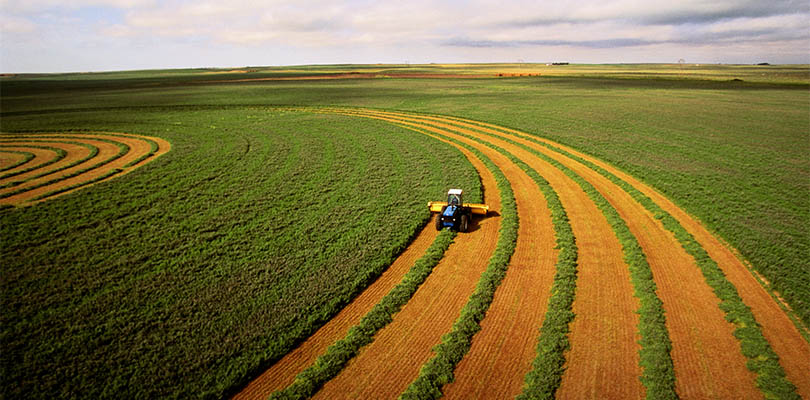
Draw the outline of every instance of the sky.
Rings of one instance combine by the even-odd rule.
[[[764,62],[775,64],[810,63],[810,0],[673,0],[666,2],[643,0],[490,1],[476,0],[465,1],[311,0],[0,0],[0,73],[101,71],[174,68],[266,66],[351,63],[359,64],[531,62],[612,63],[705,63],[750,64]]]

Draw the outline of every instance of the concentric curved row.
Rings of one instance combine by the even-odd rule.
[[[741,398],[810,396],[810,347],[797,328],[741,261],[703,226],[653,189],[605,163],[555,143],[494,125],[456,118],[362,109],[308,109],[300,111],[335,113],[389,122],[457,146],[480,172],[486,200],[498,213],[506,206],[500,184],[510,185],[519,222],[514,250],[503,280],[489,281],[485,273],[505,223],[500,216],[485,218],[473,232],[458,235],[432,273],[385,327],[345,365],[337,366],[324,384],[301,372],[313,365],[324,365],[330,361],[320,358],[403,276],[408,266],[396,264],[340,314],[246,388],[238,397],[262,398],[289,385],[314,385],[315,398],[390,398],[405,395],[458,398],[560,397],[659,398]],[[423,251],[435,235],[430,224],[403,255],[405,265]],[[486,316],[473,328],[463,321],[468,305],[485,304]],[[492,298],[482,303],[474,299],[491,286]]]
[[[99,132],[72,133],[0,133],[0,204],[13,205],[24,205],[46,200],[128,172],[149,162],[170,149],[170,143],[159,138],[128,134]]]

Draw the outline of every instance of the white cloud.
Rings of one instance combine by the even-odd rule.
[[[300,0],[296,2],[285,0],[70,0],[0,0],[0,20],[2,32],[42,49],[57,48],[63,53],[105,44],[110,52],[134,46],[144,49],[141,58],[153,57],[158,67],[164,56],[151,48],[176,48],[195,53],[185,59],[196,59],[210,53],[247,54],[271,54],[291,60],[332,60],[336,62],[358,62],[360,57],[386,56],[397,61],[461,61],[512,61],[534,52],[544,54],[585,54],[602,57],[612,55],[608,61],[637,61],[647,53],[650,61],[662,61],[658,55],[671,52],[709,54],[713,58],[723,55],[699,49],[713,48],[737,58],[746,50],[767,45],[793,55],[805,53],[810,41],[810,3],[805,0],[680,0],[676,2],[658,3],[640,0],[539,2],[535,0],[508,0],[495,4],[488,0],[411,1],[361,0]],[[6,60],[32,56],[28,50],[14,58],[14,46],[4,50]],[[233,64],[257,64],[251,58]],[[207,51],[206,46],[221,49],[216,52]],[[557,58],[549,55],[542,60]]]
[[[26,18],[16,17],[5,15],[0,15],[0,31],[4,34],[23,34],[32,33],[37,30],[37,25],[33,22]]]

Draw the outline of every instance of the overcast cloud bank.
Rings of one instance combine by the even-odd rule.
[[[606,1],[582,0],[545,4],[534,1],[506,1],[497,5],[489,1],[423,1],[399,2],[348,0],[339,2],[320,0],[296,2],[283,1],[141,0],[35,0],[20,1],[0,0],[0,72],[50,72],[155,68],[346,63],[513,62],[520,59],[529,62],[565,61],[582,63],[637,62],[675,62],[680,59],[703,63],[810,63],[810,1],[701,1],[689,0],[666,4],[635,0]]]

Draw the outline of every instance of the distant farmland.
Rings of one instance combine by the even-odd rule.
[[[477,64],[473,65],[351,65],[6,76],[0,79],[0,219],[2,223],[2,385],[9,398],[91,397],[314,398],[537,398],[630,397],[810,398],[810,259],[810,158],[810,66],[587,65]],[[494,212],[476,220],[468,233],[436,232],[425,203],[442,199],[448,188],[464,188],[466,202],[486,202]]]

